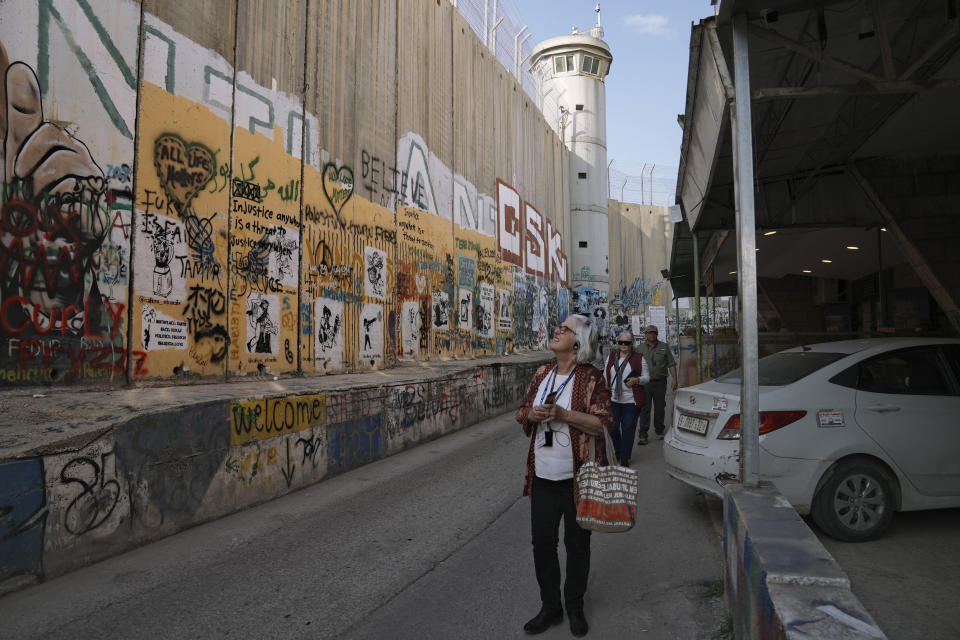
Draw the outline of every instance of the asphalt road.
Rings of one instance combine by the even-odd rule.
[[[849,576],[853,591],[890,639],[898,640],[960,639],[960,508],[928,511],[897,513],[888,532],[878,540],[862,543],[847,543],[836,541],[821,533],[812,522],[808,523],[830,553]]]
[[[518,425],[505,415],[246,511],[224,518],[0,599],[0,635],[4,638],[84,639],[133,638],[525,638],[521,627],[539,608],[529,540],[529,503],[520,496],[526,444]],[[723,602],[719,520],[716,505],[664,474],[659,440],[633,454],[642,483],[638,526],[627,534],[594,534],[592,567],[586,607],[592,638],[643,637],[685,640],[728,638]],[[566,622],[540,637],[570,638]]]

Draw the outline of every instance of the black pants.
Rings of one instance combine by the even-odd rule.
[[[662,436],[665,432],[664,416],[665,412],[665,399],[667,380],[662,378],[661,380],[652,380],[645,386],[646,398],[645,404],[641,410],[637,430],[639,435],[645,437],[648,433],[650,423],[651,409],[653,409],[654,432]]]
[[[576,506],[573,499],[574,479],[552,481],[534,477],[531,498],[531,519],[535,569],[543,607],[549,610],[557,610],[561,605],[560,582],[561,578],[558,551],[558,536],[560,519],[564,519],[564,541],[566,552],[566,580],[564,584],[563,597],[568,610],[582,608],[589,573],[590,557],[590,531],[580,528],[576,521]]]

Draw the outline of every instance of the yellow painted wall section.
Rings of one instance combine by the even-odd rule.
[[[453,250],[453,227],[448,219],[410,207],[400,206],[397,213],[399,262],[398,283],[398,303],[401,315],[398,350],[402,358],[415,359],[442,358],[451,356],[451,333],[456,323],[456,314],[452,303],[456,300],[455,285],[455,260]]]
[[[300,235],[300,161],[287,154],[283,146],[284,137],[279,127],[274,127],[272,140],[258,130],[254,134],[241,125],[234,129],[234,145],[230,242],[230,318],[232,334],[230,372],[239,374],[250,372],[282,372],[296,370]]]
[[[181,372],[211,375],[224,373],[229,339],[227,328],[227,275],[226,234],[229,199],[229,125],[204,106],[170,93],[143,81],[138,133],[140,137],[136,167],[136,201],[134,239],[134,292],[132,322],[134,348],[144,352],[144,364],[134,363],[133,376],[169,377]]]
[[[458,223],[455,227],[458,272],[457,276],[458,292],[458,320],[456,334],[457,355],[488,355],[496,352],[495,306],[497,283],[501,278],[504,263],[500,257],[495,238],[463,228]]]

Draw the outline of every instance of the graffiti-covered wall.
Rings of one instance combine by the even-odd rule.
[[[232,376],[346,372],[382,368],[402,359],[465,357],[544,347],[548,331],[568,313],[567,152],[510,74],[489,54],[449,2],[358,0],[349,7],[304,0],[228,0],[195,4],[166,0],[5,0],[0,3],[0,185],[0,386],[59,383],[126,382]]]
[[[669,281],[662,276],[661,270],[668,269],[673,239],[673,225],[669,220],[668,207],[637,204],[608,200],[610,246],[610,300],[603,299],[608,311],[608,329],[611,335],[631,330],[633,316],[645,317],[649,305],[670,307],[673,299]],[[580,302],[587,305],[606,297],[589,288],[574,292]]]
[[[517,407],[533,373],[546,357],[530,356],[512,363],[459,364],[454,371],[413,382],[368,383],[347,389],[258,394],[193,403],[176,409],[132,409],[129,415],[90,433],[45,446],[42,455],[35,452],[29,458],[0,460],[0,593],[83,566],[200,523],[246,508],[380,459]]]

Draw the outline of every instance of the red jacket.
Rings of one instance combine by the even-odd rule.
[[[607,382],[612,394],[614,382],[611,376],[615,375],[615,363],[620,358],[619,350],[615,350],[610,352],[604,373],[604,377]],[[642,371],[643,355],[636,351],[633,351],[628,362],[628,371],[635,371],[639,377]],[[636,407],[642,407],[645,402],[645,389],[643,385],[637,384],[632,387]]]
[[[591,414],[597,416],[605,429],[609,430],[611,426],[610,394],[600,371],[591,365],[580,364],[575,367],[573,385],[571,395],[571,410]],[[536,400],[535,396],[540,384],[552,370],[554,362],[538,368],[528,387],[522,404],[514,417],[522,426],[525,434],[531,439],[528,454],[523,495],[529,497],[535,473],[535,443],[538,424],[529,420],[529,414]],[[601,465],[608,464],[605,449],[605,437],[592,436],[570,424],[569,428],[571,441],[574,478],[583,464],[589,459],[588,443],[592,438]],[[577,485],[574,481],[574,502],[577,503],[579,498]]]

